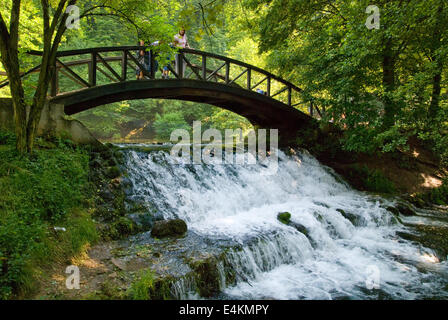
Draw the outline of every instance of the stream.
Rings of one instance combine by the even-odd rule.
[[[217,264],[219,276],[219,292],[211,298],[219,299],[448,299],[448,267],[446,257],[416,242],[403,238],[399,234],[413,232],[412,225],[424,223],[446,227],[447,220],[422,210],[421,217],[397,217],[386,208],[394,205],[395,200],[354,190],[329,168],[322,165],[305,151],[296,151],[289,155],[279,151],[277,172],[273,171],[270,157],[256,164],[238,165],[196,165],[183,163],[163,150],[150,151],[137,148],[149,145],[119,145],[125,154],[125,166],[131,186],[127,192],[128,200],[144,204],[148,215],[156,219],[182,218],[188,225],[188,235],[176,242],[182,247],[183,258],[174,253],[166,258],[166,265],[184,274],[188,273],[188,266],[179,261],[197,253],[209,252],[223,257]],[[177,298],[201,298],[191,280],[182,276],[171,288]],[[133,245],[155,244],[148,231],[132,238]],[[288,225],[278,221],[277,214],[288,211],[292,216]]]

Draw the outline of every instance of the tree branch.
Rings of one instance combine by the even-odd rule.
[[[101,16],[99,15],[106,16],[116,16],[126,20],[133,25],[137,30],[141,30],[141,29],[130,17],[120,10],[111,6],[105,5],[97,5],[86,10],[80,15],[80,19],[89,16]],[[101,8],[105,9],[109,9],[113,12],[109,13],[88,13],[90,12],[97,9]],[[117,13],[112,13],[115,12]]]
[[[337,13],[344,21],[345,22],[347,22],[347,19],[342,15],[340,11],[331,1],[332,0],[327,0],[327,2]]]
[[[59,3],[57,8],[53,16],[52,22],[50,28],[50,32],[53,37],[54,32],[56,27],[59,22],[59,19],[65,8],[65,3],[66,5],[67,0],[61,0]]]
[[[8,48],[9,46],[9,42],[10,36],[5,22],[2,15],[1,16],[1,11],[0,14],[0,49],[1,47]]]
[[[51,41],[51,35],[49,31],[50,25],[49,6],[48,0],[41,0],[41,5],[43,13],[43,27],[44,43],[44,47],[48,47]]]
[[[10,40],[9,44],[10,48],[12,51],[16,51],[18,47],[19,29],[20,12],[21,0],[15,0],[17,1],[13,1],[12,9],[11,10],[10,31],[9,30],[10,36]]]
[[[58,11],[60,9],[60,14],[62,14],[59,20],[59,25],[56,31],[56,34],[53,40],[52,48],[51,49],[50,59],[52,62],[55,58],[57,50],[63,35],[65,32],[67,28],[66,24],[66,20],[69,15],[65,10],[65,6],[62,6],[62,10],[58,6]],[[67,6],[74,5],[76,4],[77,0],[69,0],[68,3],[67,2],[67,0],[61,0],[60,4],[62,3],[67,3]],[[56,17],[56,15],[53,20],[53,22],[55,21]]]

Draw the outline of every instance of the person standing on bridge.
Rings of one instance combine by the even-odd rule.
[[[145,48],[138,50],[137,55],[137,60],[139,63],[144,69],[143,71],[138,65],[136,70],[137,80],[141,80],[144,79],[144,70],[148,72],[150,72],[150,53],[145,51]],[[144,41],[145,40],[140,40],[138,44],[140,47],[144,47]]]
[[[189,44],[188,43],[186,32],[184,27],[180,27],[182,28],[178,31],[180,32],[174,36],[174,45],[179,48],[190,48]],[[176,53],[175,59],[176,73],[182,78],[183,78],[186,66],[186,63],[184,59],[182,62],[183,66],[182,70],[182,74],[181,75],[179,71],[180,59],[180,55]]]

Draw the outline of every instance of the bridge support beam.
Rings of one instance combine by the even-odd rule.
[[[101,144],[89,131],[82,123],[76,120],[67,120],[64,111],[64,105],[47,103],[41,112],[41,118],[38,125],[37,132],[37,136],[53,136],[67,138],[78,144],[84,144],[97,145]],[[0,101],[0,128],[10,131],[14,131],[13,110],[12,100],[9,98],[2,98]]]
[[[38,135],[47,136],[54,136],[67,138],[78,144],[87,144],[98,145],[100,143],[81,122],[77,120],[67,119],[65,114],[63,105],[57,104],[47,103],[42,112],[38,128]]]

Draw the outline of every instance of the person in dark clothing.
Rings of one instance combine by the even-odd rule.
[[[139,50],[138,49],[137,56],[138,63],[141,64],[145,71],[150,72],[150,52],[143,49]],[[144,79],[144,71],[139,68],[141,67],[137,66],[136,72],[137,80],[140,80]],[[144,40],[140,40],[138,44],[141,47],[145,46],[144,45]]]

